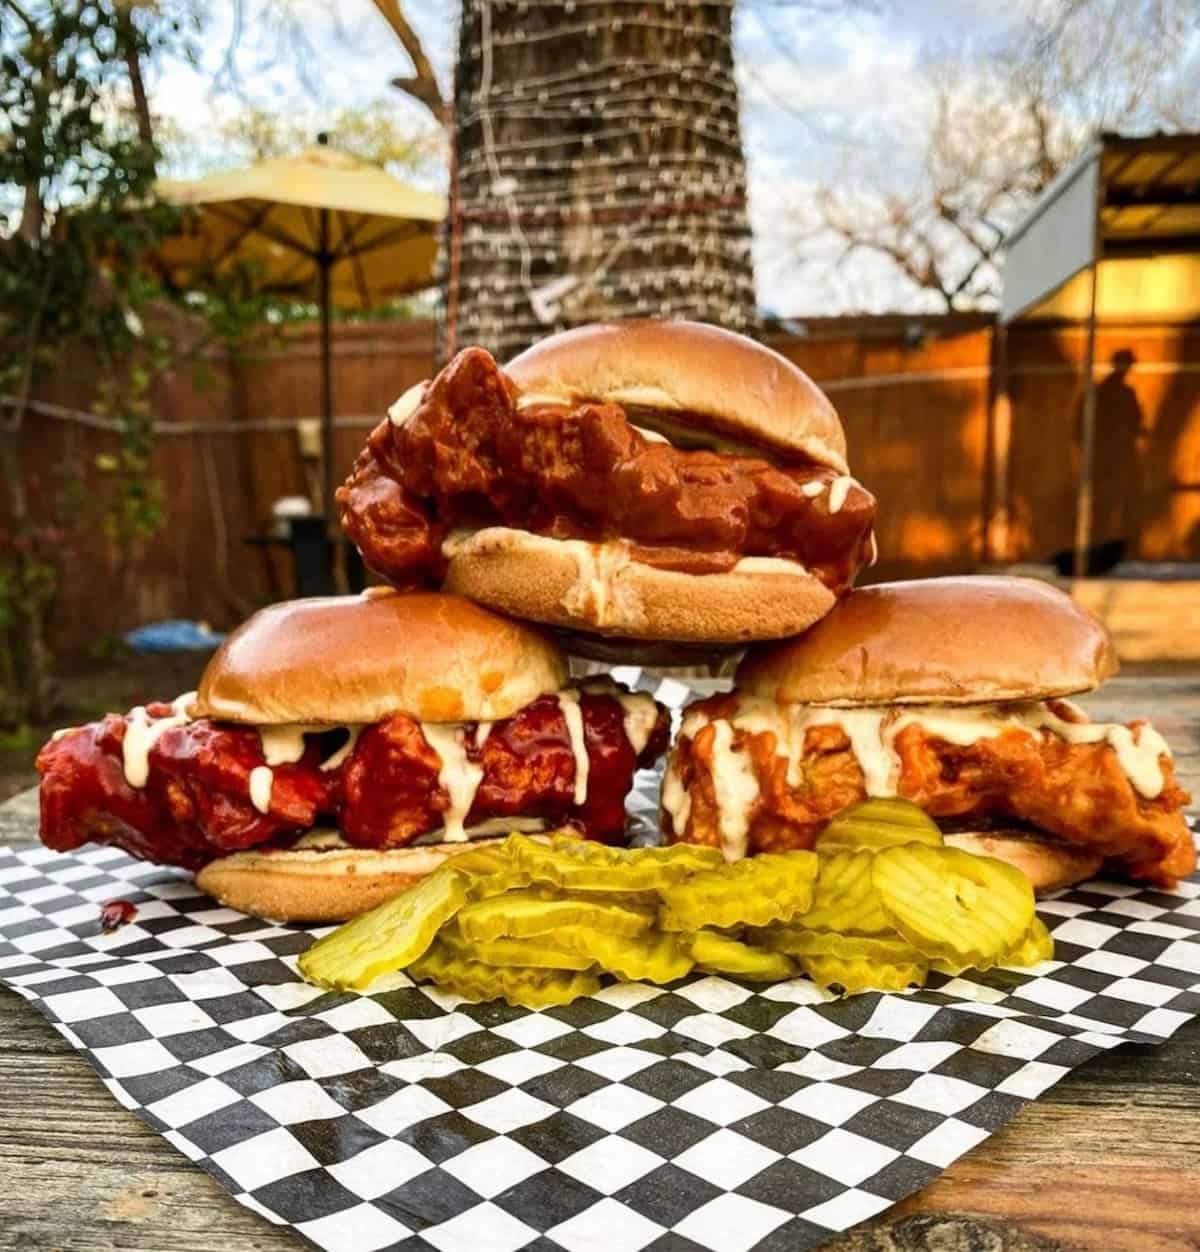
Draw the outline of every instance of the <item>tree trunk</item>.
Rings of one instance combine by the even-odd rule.
[[[542,0],[534,5],[501,0],[463,0],[453,108],[451,208],[447,224],[444,317],[438,350],[445,356],[463,346],[481,344],[503,361],[546,334],[598,319],[635,316],[688,317],[743,331],[755,325],[755,304],[745,177],[731,36],[732,4],[649,0],[634,7],[619,0]]]

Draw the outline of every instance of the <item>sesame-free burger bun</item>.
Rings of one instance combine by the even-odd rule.
[[[770,558],[744,558],[729,572],[697,575],[658,568],[632,559],[628,545],[616,540],[603,543],[554,539],[507,527],[493,527],[450,539],[442,550],[450,557],[445,588],[495,609],[554,626],[621,638],[735,645],[755,640],[776,639],[805,630],[830,610],[836,600],[832,592],[798,563]]]
[[[672,440],[703,431],[717,447],[725,443],[772,449],[785,456],[802,457],[847,474],[845,436],[833,405],[806,374],[780,354],[746,337],[708,325],[684,321],[630,320],[590,325],[545,338],[507,364],[504,369],[526,398],[560,402],[599,401],[621,405],[633,423],[658,430]]]
[[[1022,831],[989,831],[949,833],[944,835],[945,843],[975,855],[991,857],[1004,861],[1021,871],[1031,882],[1037,893],[1048,893],[1093,878],[1099,874],[1103,864],[1102,856],[1086,848],[1071,845],[1059,840],[1038,838]]]
[[[797,638],[751,650],[738,668],[735,686],[744,693],[785,703],[823,704],[847,707],[899,704],[971,704],[1046,699],[1090,691],[1116,672],[1118,664],[1109,638],[1101,624],[1063,592],[1046,583],[1028,578],[976,576],[940,578],[883,584],[851,591],[811,630]]]
[[[459,596],[440,593],[401,593],[374,587],[361,596],[312,598],[281,603],[259,611],[229,636],[206,667],[191,715],[257,725],[290,724],[369,724],[401,712],[427,723],[507,718],[541,695],[557,692],[567,679],[566,656],[548,635],[534,627],[499,616]]]
[[[250,849],[211,861],[196,874],[199,888],[225,906],[277,922],[329,923],[347,920],[399,894],[461,852],[498,844],[494,838],[379,850],[353,848],[345,845],[263,851]]]

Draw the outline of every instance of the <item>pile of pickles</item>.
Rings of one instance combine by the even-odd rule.
[[[953,975],[970,968],[1034,965],[1053,956],[1053,939],[1035,914],[1033,890],[1024,875],[1004,862],[945,846],[936,825],[919,808],[901,800],[871,800],[840,813],[819,836],[814,850],[759,855],[727,864],[716,849],[691,845],[623,850],[564,836],[541,841],[515,833],[496,845],[463,852],[402,894],[323,937],[298,959],[301,975],[322,987],[364,989],[380,976],[397,970],[473,1001],[499,999],[531,1009],[563,1004],[599,990],[605,978],[667,985],[695,970],[763,983],[806,975],[823,988],[846,994],[922,986],[930,969]]]

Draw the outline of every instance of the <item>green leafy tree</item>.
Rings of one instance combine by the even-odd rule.
[[[163,348],[157,337],[146,333],[140,313],[155,293],[142,259],[174,222],[173,211],[151,202],[157,155],[140,66],[155,53],[185,52],[195,23],[186,4],[162,0],[150,6],[127,0],[0,0],[0,397],[0,468],[6,496],[0,531],[0,672],[11,689],[10,712],[40,721],[48,715],[50,662],[45,641],[45,616],[70,539],[35,515],[27,494],[22,447],[32,392],[39,378],[68,349],[95,360],[106,413],[122,424],[108,525],[117,542],[152,533],[161,522],[149,476],[149,424],[145,410],[146,367]]]

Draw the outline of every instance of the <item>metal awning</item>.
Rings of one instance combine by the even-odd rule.
[[[1126,318],[1143,316],[1200,317],[1200,133],[1138,137],[1102,134],[1050,184],[1007,239],[996,353],[995,419],[997,446],[1008,450],[1011,436],[1008,392],[1006,331],[1015,321],[1049,317],[1064,318],[1087,327],[1074,552],[1075,576],[1086,573],[1092,536],[1093,474],[1096,421],[1095,343],[1097,316]],[[998,499],[1006,500],[1007,468],[1002,459],[997,462]],[[1007,531],[1007,504],[1001,504],[998,532],[1002,537]]]

